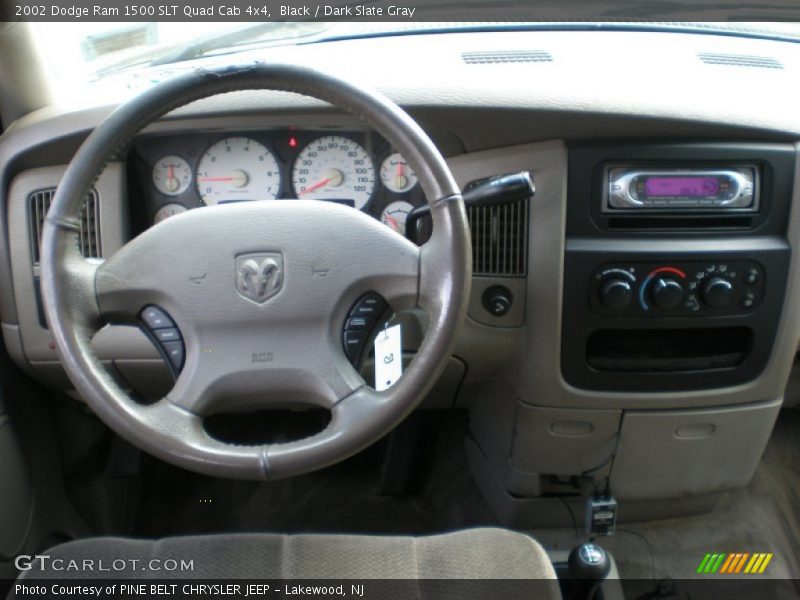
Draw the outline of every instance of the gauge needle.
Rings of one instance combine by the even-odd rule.
[[[230,182],[234,187],[243,188],[249,181],[248,174],[238,168],[232,171],[230,176],[224,177],[210,177],[200,178],[200,181],[205,182]]]
[[[389,222],[390,226],[396,231],[400,231],[400,227],[398,221],[389,214],[387,213],[386,212],[385,217]]]
[[[330,176],[316,183],[302,191],[297,195],[302,195],[310,193],[326,185],[331,181]]]
[[[405,166],[403,162],[398,162],[396,168],[396,173],[394,177],[394,184],[398,191],[402,191],[407,186],[408,181],[404,174],[404,168]]]

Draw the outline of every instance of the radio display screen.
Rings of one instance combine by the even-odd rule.
[[[645,183],[645,190],[647,197],[685,197],[689,198],[715,196],[718,194],[720,186],[718,178],[714,177],[695,177],[687,176],[685,177],[647,177]]]

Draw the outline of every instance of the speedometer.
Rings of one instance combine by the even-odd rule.
[[[280,170],[274,155],[262,144],[247,137],[230,137],[219,141],[210,147],[202,157],[198,165],[197,180],[198,190],[204,203],[210,205],[228,202],[276,199],[280,188]]]
[[[359,209],[365,208],[370,199],[375,187],[375,170],[372,159],[362,146],[350,139],[340,136],[326,136],[313,141],[306,146],[297,157],[292,174],[294,190],[298,198],[338,201],[349,203]]]

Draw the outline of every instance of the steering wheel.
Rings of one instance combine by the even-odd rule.
[[[98,417],[129,442],[165,461],[207,475],[259,480],[286,477],[318,469],[349,457],[389,432],[416,406],[444,368],[466,312],[471,276],[471,244],[463,200],[445,161],[422,129],[390,99],[323,73],[296,65],[255,64],[233,67],[201,69],[159,84],[118,108],[89,135],[68,166],[46,219],[41,250],[41,286],[45,312],[61,362],[74,386]],[[406,158],[417,175],[429,203],[434,224],[431,239],[420,248],[363,212],[331,202],[292,200],[246,202],[189,211],[149,228],[100,264],[85,260],[79,250],[80,211],[85,197],[109,160],[123,152],[136,134],[153,121],[180,106],[211,95],[249,89],[288,91],[318,98],[356,116],[383,135]],[[140,324],[147,308],[157,307],[177,326],[185,346],[185,360],[170,393],[149,406],[135,400],[104,368],[90,347],[93,335],[106,324]],[[425,337],[408,369],[393,386],[380,392],[367,385],[344,355],[341,329],[353,304],[370,291],[379,294],[395,311],[417,307],[426,311],[429,323]],[[332,418],[324,430],[304,439],[276,444],[238,445],[213,438],[204,427],[204,417],[230,409],[311,406],[329,409]]]

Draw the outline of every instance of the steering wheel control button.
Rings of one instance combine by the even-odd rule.
[[[185,358],[185,348],[181,334],[171,317],[161,308],[154,306],[148,306],[140,313],[140,319],[150,337],[154,342],[170,366],[175,375],[179,374],[183,366]]]
[[[356,301],[350,311],[343,328],[343,344],[346,356],[354,367],[358,368],[368,342],[374,338],[375,330],[381,322],[379,320],[386,311],[388,305],[382,296],[375,292],[367,292]]]
[[[161,344],[170,363],[177,373],[183,368],[185,353],[183,342],[168,342]]]
[[[155,330],[153,332],[157,340],[162,343],[169,342],[181,341],[182,338],[178,329],[173,327],[174,328]]]
[[[367,317],[376,318],[386,309],[386,303],[380,295],[374,292],[369,292],[361,297],[356,303],[350,313],[350,317]]]
[[[375,323],[375,319],[367,317],[350,317],[347,321],[345,329],[348,331],[370,331]]]
[[[495,317],[502,317],[508,313],[513,303],[513,296],[510,290],[503,286],[493,286],[486,289],[482,296],[482,304],[485,310]]]
[[[355,363],[361,355],[368,335],[366,331],[344,331],[344,345],[346,354],[351,363]]]
[[[147,306],[141,314],[141,318],[148,329],[155,330],[175,327],[174,323],[171,319],[164,311],[157,307],[153,306]]]

